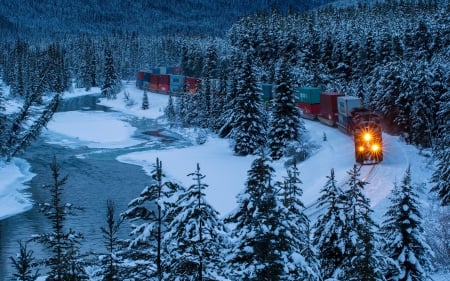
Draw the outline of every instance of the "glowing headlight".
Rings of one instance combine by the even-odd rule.
[[[372,138],[370,133],[365,133],[363,136],[364,140],[366,141],[370,141],[371,139]]]
[[[380,150],[380,146],[378,144],[374,144],[371,146],[371,150],[375,152],[379,151]]]

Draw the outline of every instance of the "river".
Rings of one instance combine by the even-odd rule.
[[[130,123],[138,129],[134,137],[145,141],[133,147],[114,149],[93,149],[86,147],[67,147],[48,143],[48,135],[39,137],[37,141],[27,148],[22,158],[26,159],[31,165],[31,171],[37,175],[29,182],[30,188],[26,190],[34,202],[48,202],[49,191],[42,186],[52,183],[51,172],[49,166],[54,155],[61,167],[62,175],[68,175],[68,180],[63,192],[63,202],[71,203],[82,208],[76,215],[68,217],[66,225],[84,234],[85,238],[82,245],[82,252],[103,251],[103,241],[100,226],[106,226],[106,200],[110,199],[115,202],[117,214],[126,210],[128,204],[133,198],[137,197],[144,187],[150,183],[151,179],[141,167],[116,161],[116,156],[135,151],[154,149],[161,149],[168,146],[184,146],[189,144],[174,133],[167,137],[151,133],[166,130],[155,120],[130,118]],[[14,256],[18,251],[18,240],[27,240],[34,234],[43,234],[51,231],[50,221],[35,207],[30,210],[0,221],[0,280],[4,281],[9,280],[13,271],[12,265],[9,257]],[[65,100],[59,111],[86,110],[97,110],[109,111],[108,108],[98,105],[96,101],[97,97],[89,96],[84,96]],[[40,246],[33,243],[29,244],[37,257],[42,256],[47,251]],[[130,230],[129,225],[123,224],[120,235],[124,238]]]

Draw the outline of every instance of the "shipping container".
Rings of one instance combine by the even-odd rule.
[[[150,82],[150,79],[151,73],[147,72],[144,72],[143,79],[143,81]]]
[[[333,92],[324,92],[320,94],[320,102],[321,106],[320,111],[318,118],[321,122],[326,124],[330,126],[334,126],[338,120],[338,113],[337,98],[344,95],[343,93]]]
[[[172,67],[172,74],[181,75],[182,73],[182,68],[178,66],[174,66],[176,67]]]
[[[138,71],[137,73],[136,80],[143,80],[144,78],[144,72],[142,71]]]
[[[159,69],[159,74],[169,74],[171,73],[167,73],[167,67],[159,67],[160,71]]]
[[[153,74],[162,74],[160,72],[160,68],[153,68],[151,72]]]
[[[150,77],[150,89],[156,91],[158,90],[159,79],[160,75],[158,74],[152,74]]]
[[[341,96],[337,98],[338,109],[338,113],[347,116],[351,116],[351,113],[353,109],[362,107],[361,101],[358,97],[352,96]]]
[[[261,84],[262,95],[262,99],[265,101],[268,101],[272,99],[273,97],[273,88],[274,88],[273,84],[268,84],[265,83]]]
[[[297,104],[301,111],[304,118],[312,119],[313,120],[317,118],[317,116],[320,112],[320,105],[319,103],[313,104],[298,102]]]
[[[160,74],[159,77],[158,86],[158,90],[161,91],[165,92],[169,92],[170,88],[170,75],[166,74]]]
[[[297,101],[300,102],[310,104],[316,104],[320,103],[320,99],[321,89],[317,87],[301,87],[297,89],[296,96]]]
[[[184,84],[185,76],[181,75],[170,75],[170,92],[175,93],[179,93],[183,92],[183,88]]]
[[[201,79],[193,77],[186,77],[185,80],[185,92],[195,93],[197,92],[197,88],[201,85],[202,82]]]

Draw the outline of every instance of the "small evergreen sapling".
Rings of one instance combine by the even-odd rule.
[[[36,260],[34,257],[34,253],[32,250],[28,250],[26,242],[22,244],[22,241],[19,241],[19,252],[16,257],[10,257],[10,259],[16,272],[13,275],[14,280],[21,281],[32,281],[36,280],[39,276],[39,270],[35,270],[33,273],[33,269],[38,266]]]
[[[141,108],[144,110],[150,109],[149,108],[149,102],[148,95],[146,90],[144,90],[143,95],[143,99]]]

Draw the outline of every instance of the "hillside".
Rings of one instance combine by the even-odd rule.
[[[190,35],[203,35],[222,36],[239,17],[260,11],[269,11],[273,6],[282,11],[289,9],[301,11],[305,11],[333,1],[327,0],[301,1],[257,0],[234,1],[220,0],[213,1],[205,0],[171,1],[122,1],[118,0],[110,1],[91,0],[75,1],[62,1],[46,0],[37,2],[32,0],[20,1],[20,8],[17,7],[17,3],[6,0],[0,0],[0,29],[4,35],[24,35],[40,39],[44,36],[71,33],[83,33],[99,35],[114,32],[134,32],[141,35],[163,35],[167,34]]]

